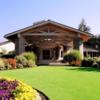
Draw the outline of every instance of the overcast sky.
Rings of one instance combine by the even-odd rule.
[[[12,32],[30,25],[32,25],[32,23],[37,21],[50,19],[54,21],[56,21],[69,26],[77,28],[82,18],[84,18],[87,23],[88,26],[90,26],[92,34],[94,34],[95,35],[100,33],[100,0],[0,0],[0,42],[6,40],[2,37],[6,34],[10,32]]]

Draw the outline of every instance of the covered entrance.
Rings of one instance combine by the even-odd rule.
[[[36,56],[37,54],[38,60],[38,64],[49,64],[53,62],[58,62],[63,60],[63,56],[64,52],[68,51],[72,49],[73,49],[73,39],[75,35],[75,34],[70,35],[70,34],[63,31],[61,31],[63,30],[55,26],[49,25],[45,25],[47,26],[43,26],[36,29],[29,33],[26,33],[22,34],[23,39],[26,41],[26,45],[25,49],[27,46],[31,46],[29,47],[33,49],[31,51],[35,52]]]
[[[37,56],[38,62],[38,64],[49,64],[49,63],[63,60],[64,46],[56,46],[55,44],[55,47],[51,47],[49,48],[46,46],[43,48],[39,46],[39,47],[33,45],[29,46],[25,46],[25,51],[29,52],[28,51],[34,52]]]

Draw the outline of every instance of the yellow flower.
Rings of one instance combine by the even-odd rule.
[[[16,89],[13,94],[15,95],[15,100],[36,100],[38,92],[30,86],[20,81],[18,81],[18,87],[17,85]],[[12,81],[16,79],[4,78],[0,78],[1,79],[5,79],[9,81]]]

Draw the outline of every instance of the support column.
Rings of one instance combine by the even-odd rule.
[[[59,61],[63,60],[62,54],[63,48],[63,46],[60,46],[58,58],[58,62]]]
[[[41,49],[38,51],[40,52],[39,55],[39,60],[41,61],[43,58],[43,50]]]
[[[82,60],[84,58],[84,54],[83,51],[84,53],[83,48],[84,50],[83,45],[83,41],[80,41],[79,50],[82,56]]]
[[[83,43],[82,38],[81,40],[79,36],[78,36],[74,39],[73,43],[74,41],[74,49],[79,50],[82,56],[82,60],[84,58],[83,49]]]
[[[18,55],[24,52],[25,52],[25,48],[24,44],[25,46],[25,41],[23,37],[19,34],[18,33],[18,38],[16,40],[15,46],[16,54]]]

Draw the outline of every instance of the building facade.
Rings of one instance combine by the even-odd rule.
[[[9,41],[5,41],[5,42],[0,43],[0,54],[7,54],[15,51],[15,44],[13,42]]]
[[[65,52],[69,52],[75,49],[81,51],[79,52],[83,55],[81,56],[84,57],[83,52],[83,42],[88,40],[92,36],[91,34],[80,31],[77,29],[61,24],[60,23],[49,20],[45,21],[41,21],[33,24],[33,25],[20,30],[7,34],[4,36],[5,38],[11,41],[15,44],[15,51],[16,55],[20,54],[26,51],[33,51],[37,56],[39,65],[40,64],[48,64],[54,61],[61,61],[63,59],[63,55]]]

